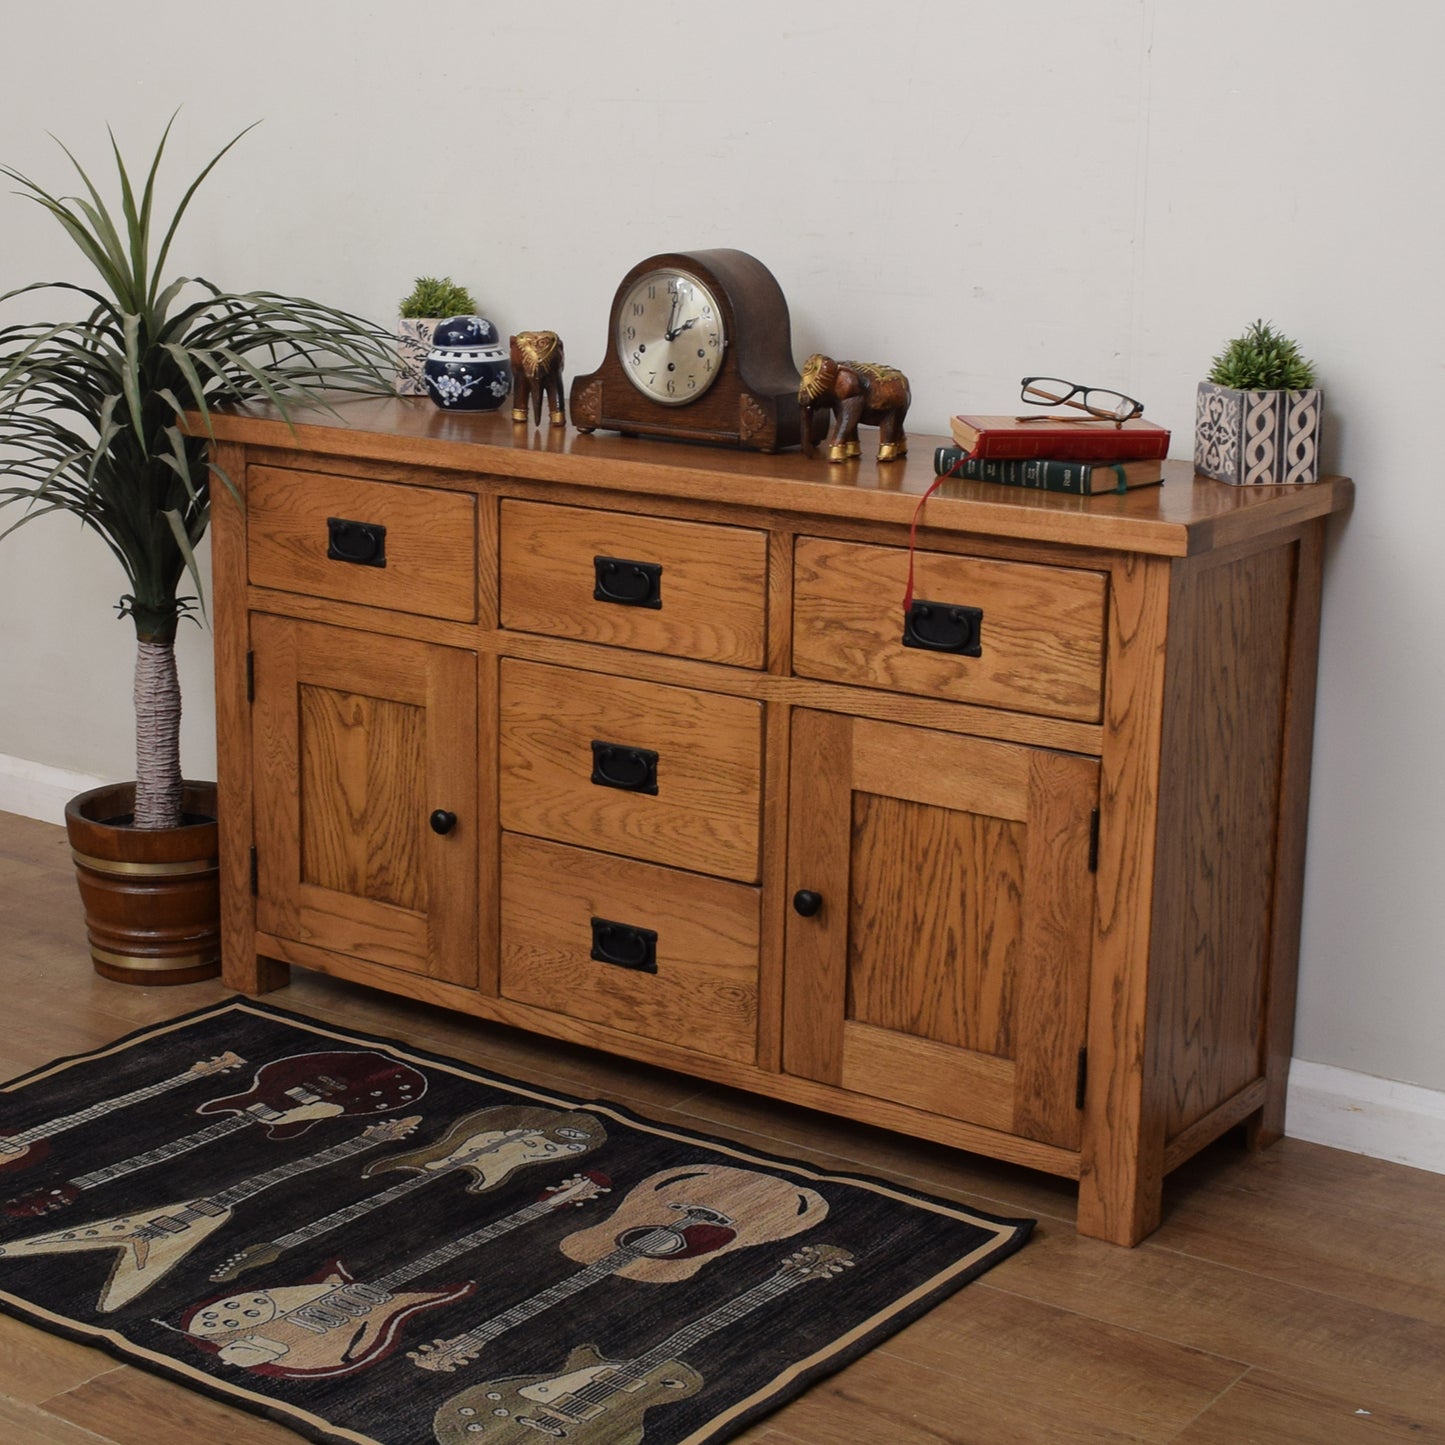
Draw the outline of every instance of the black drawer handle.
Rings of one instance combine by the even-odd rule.
[[[652,750],[621,745],[594,739],[591,743],[593,758],[592,783],[624,791],[654,795],[658,794],[657,771],[659,754]]]
[[[630,970],[655,974],[657,970],[656,954],[657,932],[645,928],[592,916],[591,920],[592,944],[590,956],[593,960]]]
[[[976,657],[981,655],[981,625],[984,612],[979,608],[918,599],[911,603],[906,615],[902,643],[907,647]]]
[[[386,566],[385,545],[386,529],[384,525],[332,517],[327,519],[328,537],[327,557],[332,560],[364,566],[382,567]]]
[[[660,564],[601,556],[594,556],[594,599],[619,605],[660,609],[662,605],[660,590],[662,568]]]

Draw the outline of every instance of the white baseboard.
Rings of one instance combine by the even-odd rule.
[[[51,823],[63,824],[65,807],[70,798],[77,794],[113,781],[71,772],[15,757],[0,754],[0,810]]]
[[[1286,1103],[1286,1135],[1439,1173],[1445,1173],[1445,1093],[1295,1058],[1291,1064]]]
[[[1286,1133],[1291,1137],[1445,1174],[1445,1093],[1296,1058],[1292,1062],[1287,1095]],[[58,824],[63,822],[65,803],[74,795],[113,780],[95,778],[0,754],[0,810]]]

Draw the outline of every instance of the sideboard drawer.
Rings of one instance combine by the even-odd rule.
[[[509,499],[501,503],[501,622],[507,628],[753,668],[765,665],[767,536],[760,530]]]
[[[914,598],[931,606],[932,617],[924,620],[924,642],[951,641],[962,635],[966,650],[952,651],[904,643],[903,603],[908,573],[907,549],[800,537],[795,548],[794,671],[800,675],[1088,722],[1101,720],[1107,578],[1102,572],[921,551],[915,554]],[[961,608],[961,629],[949,613]]]
[[[501,877],[501,993],[506,998],[650,1039],[665,1038],[706,1053],[745,1062],[755,1059],[758,1003],[759,889],[509,834],[503,837]]]
[[[460,622],[477,619],[476,498],[467,494],[256,465],[247,470],[248,577],[254,585]]]
[[[762,704],[751,700],[504,658],[501,669],[499,789],[502,826],[506,829],[747,882],[759,879],[762,733]]]

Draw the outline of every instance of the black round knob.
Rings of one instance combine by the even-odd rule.
[[[434,832],[440,835],[448,834],[454,828],[457,821],[457,815],[453,812],[443,809],[437,809],[431,813],[429,820],[430,826]]]
[[[816,915],[822,907],[823,899],[821,894],[811,890],[803,889],[796,892],[793,899],[793,907],[798,914],[804,917],[810,917]]]

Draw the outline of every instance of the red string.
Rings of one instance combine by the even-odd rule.
[[[938,474],[917,503],[910,527],[907,582],[903,602],[904,619],[906,624],[913,600],[914,590],[914,558],[916,547],[916,532],[924,504],[942,482],[959,474],[960,470],[969,458],[966,453],[945,472]]]

